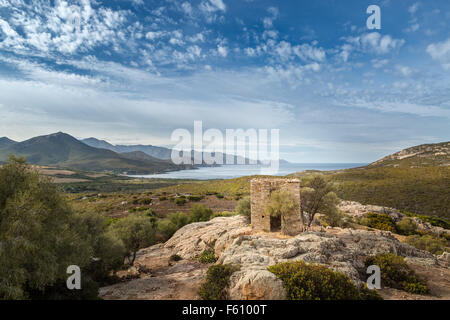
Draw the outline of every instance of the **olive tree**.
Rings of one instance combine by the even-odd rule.
[[[123,241],[126,251],[126,256],[131,266],[135,260],[137,251],[148,246],[153,245],[156,241],[156,232],[155,227],[151,220],[148,216],[136,214],[137,215],[131,215],[120,220],[111,226],[113,234],[117,235],[117,237]]]
[[[70,206],[66,198],[48,178],[41,175],[26,164],[24,159],[11,156],[5,165],[0,167],[0,299],[49,298],[96,298],[98,291],[93,271],[99,271],[92,265],[92,261],[101,261],[105,270],[113,266],[121,255],[121,243],[111,238],[104,238],[106,227],[101,217],[89,216],[76,213]],[[82,291],[71,295],[65,287],[68,265],[77,265],[83,270]],[[102,246],[114,243],[112,252]]]
[[[303,221],[307,228],[310,227],[317,213],[323,213],[330,220],[336,223],[336,219],[339,219],[340,213],[337,207],[339,200],[333,190],[332,183],[326,182],[324,178],[320,176],[314,176],[310,181],[306,183],[306,187],[301,189],[301,213]]]
[[[297,213],[299,208],[296,199],[295,195],[290,191],[280,189],[282,190],[277,190],[271,193],[269,202],[266,208],[266,212],[272,217],[278,217],[282,220],[281,229],[282,234],[288,234],[288,217]]]

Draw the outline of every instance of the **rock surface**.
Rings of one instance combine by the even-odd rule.
[[[319,263],[346,274],[358,285],[362,284],[361,278],[364,274],[364,259],[370,255],[389,252],[405,257],[410,261],[428,268],[438,268],[440,261],[433,255],[400,242],[389,232],[331,228],[323,232],[306,232],[290,238],[274,233],[264,233],[252,234],[246,218],[239,216],[232,217],[219,217],[207,222],[194,223],[179,229],[169,241],[140,251],[137,256],[135,265],[140,269],[144,265],[151,275],[145,274],[141,278],[107,287],[101,289],[101,296],[106,299],[128,298],[133,299],[168,299],[197,298],[196,293],[205,276],[209,265],[201,264],[196,260],[203,250],[212,246],[218,259],[217,263],[238,265],[240,269],[231,276],[228,294],[230,299],[285,299],[286,293],[281,280],[267,270],[269,266],[280,262],[301,260],[310,263]],[[179,254],[184,259],[176,263],[169,260],[172,254]],[[447,255],[441,259],[447,259]]]
[[[361,218],[365,216],[368,213],[388,214],[396,223],[406,216],[394,208],[372,205],[364,205],[360,203],[353,201],[341,201],[338,206],[341,211],[349,216]],[[427,222],[425,222],[416,217],[412,217],[416,224],[417,224],[418,230],[423,231],[430,232],[439,236],[444,233],[450,234],[450,230],[447,230],[441,227],[434,226]]]

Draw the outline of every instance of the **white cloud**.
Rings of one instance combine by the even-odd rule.
[[[205,0],[200,4],[200,8],[202,11],[209,12],[213,12],[220,11],[224,12],[226,11],[226,7],[225,3],[221,0]]]
[[[402,75],[406,77],[410,76],[413,72],[413,70],[409,67],[408,66],[396,65],[396,70]]]
[[[271,16],[263,18],[263,24],[266,29],[269,29],[273,27],[273,22],[278,18],[279,12],[278,8],[274,7],[269,7],[267,10],[270,15]]]
[[[192,13],[192,7],[190,3],[188,2],[183,2],[181,6],[182,9],[187,15],[191,15]]]
[[[146,33],[146,38],[150,40],[154,40],[162,37],[166,35],[166,33],[162,31],[151,31]]]
[[[372,59],[371,62],[372,62],[372,66],[377,69],[382,67],[388,64],[389,62],[389,60],[387,59]]]
[[[429,55],[435,60],[441,63],[442,67],[446,70],[450,70],[450,38],[445,41],[436,43],[435,43],[428,45],[427,49],[426,50]]]
[[[356,50],[361,51],[365,53],[371,53],[379,55],[388,53],[392,51],[400,48],[406,41],[402,39],[395,39],[388,35],[382,35],[377,32],[372,32],[370,33],[365,33],[360,36],[353,37],[349,37],[345,38],[347,43],[341,46],[341,52],[340,54],[343,60],[346,62],[352,51]]]
[[[308,44],[304,44],[296,46],[293,49],[294,53],[301,59],[304,61],[312,60],[321,62],[325,60],[326,56],[325,50],[324,49],[315,47]]]
[[[217,52],[220,56],[225,57],[227,57],[228,53],[228,48],[226,46],[218,45],[217,48]]]
[[[411,14],[415,14],[417,11],[419,7],[420,3],[417,2],[413,4],[408,8],[408,12]]]
[[[51,2],[43,2],[38,5],[15,1],[15,5],[10,12],[11,16],[9,23],[0,22],[2,31],[8,36],[7,41],[0,42],[0,48],[19,53],[29,52],[37,54],[57,53],[70,54],[91,49],[99,45],[113,45],[122,40],[121,27],[127,19],[127,11],[114,11],[105,7],[92,8],[90,0],[83,0],[74,5],[64,1],[56,1],[52,7]],[[24,36],[22,37],[13,29],[15,28],[23,30]]]

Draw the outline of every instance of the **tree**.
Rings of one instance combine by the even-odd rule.
[[[324,198],[322,208],[320,212],[324,214],[324,220],[329,226],[334,227],[341,227],[343,224],[343,215],[341,211],[337,206],[340,201],[336,194],[333,192],[329,192]]]
[[[245,197],[241,199],[240,199],[237,204],[235,210],[239,215],[242,215],[250,219],[251,213],[251,204],[250,197]]]
[[[101,246],[104,242],[102,238],[106,229],[104,219],[78,214],[72,210],[65,197],[50,180],[28,166],[23,158],[18,158],[11,156],[6,164],[0,170],[0,299],[49,298],[97,298],[97,286],[91,271],[98,271],[92,263],[95,260],[105,264],[105,269],[109,269],[117,257],[113,252],[105,251]],[[82,270],[82,292],[69,292],[65,286],[66,270],[69,265],[78,265]]]
[[[292,215],[297,213],[299,208],[294,194],[292,192],[285,190],[277,190],[271,193],[269,203],[266,208],[268,214],[272,217],[278,217],[282,220],[281,229],[282,234],[289,234],[288,229],[288,216]]]
[[[116,224],[111,225],[112,231],[117,237],[123,241],[126,251],[126,256],[130,264],[133,265],[138,250],[154,244],[156,232],[155,228],[150,218],[143,214],[138,214],[134,215],[131,215],[118,221]]]
[[[333,191],[332,184],[325,181],[323,177],[318,176],[314,176],[301,191],[301,215],[304,223],[309,229],[314,219],[315,215],[319,212],[331,216],[336,213],[337,208],[336,207],[339,201]]]
[[[191,210],[190,211],[190,223],[195,222],[208,221],[214,212],[209,208],[205,207],[204,205],[198,204],[194,206],[193,206]]]

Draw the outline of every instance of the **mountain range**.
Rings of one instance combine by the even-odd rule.
[[[164,160],[168,160],[172,158],[171,157],[172,149],[150,145],[114,145],[104,140],[100,140],[92,137],[90,138],[79,140],[86,144],[93,147],[107,149],[119,153],[142,152],[153,157]],[[247,158],[245,158],[238,156],[233,156],[233,162],[234,164],[245,162],[243,163],[247,164],[251,161]],[[223,159],[223,164],[227,163],[226,162],[227,154],[218,152],[217,155]],[[201,152],[195,151],[191,151],[191,159],[194,159],[195,155],[200,156]],[[288,162],[283,160],[279,160],[283,162]],[[203,160],[205,158],[201,155]],[[204,162],[203,165],[207,165]]]
[[[123,153],[138,152],[136,151],[142,152],[152,157],[164,160],[171,160],[171,154],[172,150],[168,148],[149,145],[114,145],[104,140],[100,140],[92,137],[90,138],[79,140],[82,142],[92,147],[105,149],[113,151],[117,153]]]
[[[118,153],[107,149],[92,147],[65,133],[59,132],[53,134],[35,137],[22,142],[15,142],[5,137],[0,139],[0,161],[4,161],[12,154],[25,157],[29,163],[40,165],[53,166],[85,171],[110,171],[116,173],[141,174],[148,174],[183,169],[188,166],[178,166],[167,160],[162,160],[139,151],[124,153]]]

